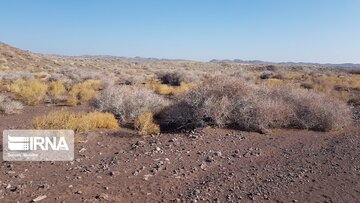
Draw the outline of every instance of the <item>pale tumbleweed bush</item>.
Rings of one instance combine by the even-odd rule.
[[[21,102],[17,101],[14,100],[7,96],[3,95],[0,94],[0,113],[5,114],[13,114],[20,113],[23,108],[23,104]]]
[[[216,77],[209,80],[199,87],[193,89],[179,98],[175,104],[161,112],[158,116],[161,122],[172,126],[175,128],[187,128],[202,127],[208,125],[220,127],[233,127],[245,130],[252,131],[264,132],[272,128],[293,128],[308,129],[320,131],[327,131],[340,128],[348,124],[351,119],[349,108],[345,103],[328,96],[310,91],[291,88],[259,86],[242,80],[229,77]]]
[[[151,112],[155,114],[157,113],[170,103],[168,100],[148,89],[143,87],[131,86],[117,86],[106,90],[90,103],[100,111],[112,113],[123,122],[130,122],[136,119],[141,113],[146,112]]]
[[[319,131],[329,131],[333,129],[337,129],[350,124],[351,120],[351,112],[349,108],[346,103],[335,98],[325,95],[325,94],[307,90],[299,89],[295,89],[279,92],[279,88],[277,91],[273,91],[273,96],[277,97],[278,96],[288,104],[290,104],[294,115],[290,120],[288,127],[303,129],[307,129]]]

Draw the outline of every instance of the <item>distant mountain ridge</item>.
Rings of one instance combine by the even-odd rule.
[[[16,48],[13,47],[0,41],[0,69],[13,69],[11,70],[20,69],[18,70],[30,69],[34,66],[47,68],[45,67],[68,65],[68,63],[62,59],[68,58],[73,59],[85,58],[96,59],[107,59],[122,60],[135,61],[146,62],[169,61],[180,61],[197,62],[193,60],[179,59],[150,58],[135,56],[137,57],[127,57],[104,55],[92,55],[70,56],[55,55],[34,53]],[[324,64],[318,63],[294,62],[279,62],[281,63],[263,61],[259,60],[249,60],[233,59],[235,60],[224,59],[222,60],[214,59],[209,61],[213,63],[231,63],[248,64],[271,65],[281,65],[304,66],[329,67],[334,68],[360,68],[360,64],[347,63],[339,64],[332,64],[328,63]]]
[[[337,64],[326,63],[324,64],[320,63],[302,62],[277,62],[279,63],[274,62],[270,62],[258,60],[243,60],[239,59],[229,60],[230,59],[220,60],[214,59],[209,62],[218,63],[233,63],[252,64],[256,64],[275,65],[287,65],[306,66],[318,66],[322,67],[347,68],[355,68],[360,67],[360,64],[347,63]]]

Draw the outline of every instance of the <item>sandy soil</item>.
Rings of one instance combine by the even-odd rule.
[[[115,131],[103,130],[89,133],[79,139],[75,147],[75,160],[71,162],[0,162],[0,202],[30,202],[38,197],[45,198],[39,202],[358,202],[360,198],[360,126],[356,125],[337,132],[325,133],[300,130],[276,130],[266,135],[225,129],[206,129],[180,134],[163,134],[145,139],[138,137],[135,132],[129,129],[123,129]],[[0,130],[12,128],[26,128],[32,117],[55,109],[52,107],[32,107],[26,109],[22,115],[0,116]],[[76,107],[71,110],[87,110],[87,107]]]

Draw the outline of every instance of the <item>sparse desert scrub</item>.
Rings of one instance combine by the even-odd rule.
[[[197,86],[196,82],[199,83],[200,81],[199,77],[194,77],[194,75],[189,73],[173,71],[171,72],[161,72],[157,73],[157,79],[154,79],[149,81],[145,83],[145,87],[146,87],[153,90],[158,94],[163,95],[178,95],[183,93],[187,91],[196,86]]]
[[[35,105],[41,102],[44,98],[47,92],[48,87],[45,83],[38,80],[17,80],[9,86],[9,90],[14,93],[19,97],[19,99],[29,105]]]
[[[260,79],[269,79],[273,77],[274,73],[270,71],[264,71],[266,72],[262,72],[260,75]]]
[[[97,70],[86,68],[85,68],[64,67],[57,72],[53,74],[50,78],[54,78],[56,80],[62,80],[67,79],[67,80],[72,82],[73,83],[81,83],[85,81],[101,81],[101,88],[103,88],[104,89],[113,85],[116,79],[113,74],[112,74],[105,70]]]
[[[131,86],[123,85],[121,86],[116,86],[103,91],[104,92],[91,102],[93,106],[94,106],[100,111],[113,113],[122,122],[128,122],[132,121],[137,118],[140,114],[144,112],[148,112],[157,113],[162,109],[169,104],[168,100],[148,89],[143,87]]]
[[[187,71],[181,70],[183,71],[161,71],[156,74],[157,75],[157,79],[159,80],[161,84],[165,84],[171,86],[180,86],[182,82],[183,83],[199,83],[201,80],[201,73],[194,71],[196,70]]]
[[[348,70],[347,71],[351,74],[356,74],[360,75],[360,68],[352,68]]]
[[[166,72],[164,73],[159,73],[158,78],[161,82],[163,84],[164,84],[172,86],[180,86],[180,84],[184,79],[183,80],[183,75],[178,72]]]
[[[41,72],[37,72],[33,74],[35,78],[35,79],[45,81],[49,79],[51,75],[49,73],[42,71]]]
[[[275,75],[268,79],[256,82],[261,83],[269,84],[270,86],[274,85],[283,85],[296,84],[301,87],[307,89],[313,89],[314,91],[324,93],[329,96],[337,98],[341,100],[346,101],[356,96],[356,91],[360,90],[360,75],[346,75],[334,73],[331,72],[327,74],[321,72],[313,73],[289,72],[283,72],[281,74],[282,76],[280,80],[275,79]]]
[[[152,134],[156,134],[160,133],[160,126],[154,123],[153,114],[150,112],[143,112],[145,113],[141,113],[135,121],[134,124],[135,129],[138,130],[139,134],[142,136],[146,136]]]
[[[194,83],[190,83],[180,82],[180,85],[178,86],[171,86],[167,84],[161,84],[160,82],[156,81],[151,81],[147,83],[146,82],[145,87],[146,87],[153,90],[158,94],[163,95],[178,95],[183,93],[187,91],[196,86],[198,86]]]
[[[17,101],[14,100],[7,96],[3,95],[0,94],[0,113],[5,114],[13,114],[20,113],[23,108],[23,104],[21,102]]]
[[[265,79],[265,84],[272,87],[276,86],[280,86],[283,85],[283,81],[280,79],[271,78],[266,80]]]
[[[348,106],[343,102],[322,94],[306,90],[301,90],[296,88],[257,86],[242,80],[229,77],[217,77],[208,81],[202,86],[193,89],[184,95],[170,108],[166,108],[158,116],[162,123],[166,123],[176,128],[185,127],[198,127],[208,125],[222,127],[232,127],[239,128],[244,130],[264,132],[268,129],[275,128],[293,128],[308,129],[320,131],[327,131],[339,128],[346,125],[350,122],[350,115]]]
[[[40,116],[34,118],[31,123],[31,127],[37,129],[71,129],[78,133],[79,132],[84,132],[95,129],[99,128],[103,128],[114,129],[119,128],[118,122],[112,114],[108,113],[92,112],[88,113],[82,112],[71,112],[65,109],[60,110],[52,112],[46,115]]]
[[[0,73],[0,80],[10,81],[21,80],[30,80],[34,79],[34,75],[32,73],[23,71],[12,71],[10,72],[6,72]]]
[[[102,78],[103,72],[98,71],[90,69],[82,68],[78,68],[67,66],[66,67],[62,67],[56,74],[56,75],[60,76],[62,75],[68,78],[77,83],[82,82],[86,80],[99,80],[101,76]]]

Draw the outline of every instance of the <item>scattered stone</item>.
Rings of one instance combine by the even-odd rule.
[[[82,194],[82,191],[78,190],[80,191],[76,191],[75,194],[80,194],[78,195]]]
[[[242,155],[247,158],[251,156],[255,156],[257,157],[261,155],[261,150],[258,148],[252,148],[252,147],[248,149],[249,150]]]
[[[109,200],[109,195],[105,193],[101,193],[101,194],[96,196],[97,199],[100,199]]]
[[[137,176],[141,171],[145,169],[145,166],[142,166],[142,167],[135,170],[132,174],[135,176]]]
[[[25,178],[25,175],[22,173],[20,173],[17,177],[21,179]]]
[[[50,188],[50,185],[46,184],[41,184],[40,186],[39,184],[39,189],[45,189],[46,190]]]
[[[32,200],[32,202],[38,202],[48,197],[46,195],[42,195],[40,196],[39,196]]]
[[[7,171],[6,173],[10,175],[11,174],[15,174],[15,171]]]
[[[213,154],[216,156],[221,157],[222,155],[221,151],[218,151]]]
[[[176,142],[177,140],[177,138],[172,138],[174,139],[171,139],[167,142]]]
[[[149,174],[145,174],[147,175],[144,175],[144,179],[145,181],[150,180],[148,179],[154,175]]]
[[[111,176],[115,176],[120,175],[120,172],[118,171],[112,171],[108,174]]]
[[[132,150],[133,149],[136,149],[137,148],[145,145],[145,141],[140,140],[135,143],[131,145]]]
[[[205,161],[210,163],[214,161],[214,158],[212,156],[208,156],[205,160]]]
[[[81,148],[79,151],[79,153],[83,153],[82,152],[86,151],[86,148]]]

